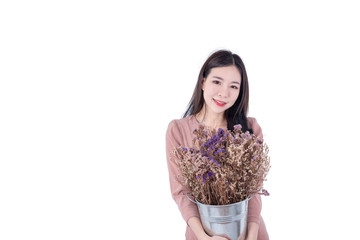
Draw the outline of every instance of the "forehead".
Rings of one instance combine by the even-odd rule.
[[[241,76],[239,71],[237,67],[232,65],[233,66],[219,67],[212,68],[208,76],[208,77],[212,77],[216,76],[221,78],[225,81],[241,81]]]

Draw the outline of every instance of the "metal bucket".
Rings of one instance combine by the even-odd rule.
[[[209,205],[203,204],[195,200],[194,201],[188,197],[192,202],[196,203],[199,210],[202,225],[207,234],[211,236],[218,235],[225,235],[232,240],[241,240],[245,239],[246,233],[247,224],[248,202],[252,197],[240,202],[232,204],[226,205]]]

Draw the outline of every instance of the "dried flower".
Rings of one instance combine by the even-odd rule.
[[[260,194],[267,196],[269,196],[270,195],[268,191],[264,189],[262,189],[262,193]]]
[[[234,125],[234,130],[241,131],[242,127],[240,124],[236,124],[238,125]]]
[[[245,200],[251,195],[262,190],[260,194],[268,196],[270,194],[264,189],[262,189],[263,183],[270,168],[270,159],[268,155],[268,146],[263,141],[247,131],[245,133],[241,131],[241,125],[234,125],[234,131],[230,131],[226,129],[207,129],[204,125],[200,125],[199,128],[194,130],[193,146],[189,148],[180,146],[173,151],[178,160],[177,164],[182,175],[178,179],[184,186],[188,188],[193,196],[201,203],[215,205],[222,205],[234,203]]]

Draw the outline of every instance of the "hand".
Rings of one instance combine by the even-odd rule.
[[[208,239],[215,240],[232,240],[225,234],[220,234],[222,235],[214,236],[213,236]]]
[[[196,217],[192,217],[188,220],[188,224],[195,234],[198,240],[232,240],[225,234],[223,234],[215,236],[215,232],[211,231],[211,229],[208,229],[208,233],[205,232],[201,223],[200,218]],[[212,237],[208,236],[210,235],[214,235]]]
[[[252,222],[248,223],[246,238],[246,240],[256,240],[258,237],[258,232],[259,226],[258,224],[254,222]]]
[[[256,240],[258,238],[248,237],[247,236],[246,240]]]

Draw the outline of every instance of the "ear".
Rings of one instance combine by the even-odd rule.
[[[203,91],[204,90],[204,86],[205,78],[203,78],[201,83],[201,87]]]

